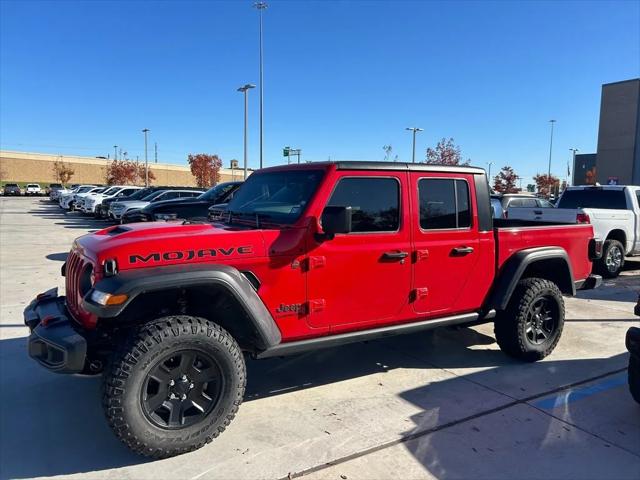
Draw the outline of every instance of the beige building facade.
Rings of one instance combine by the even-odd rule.
[[[4,184],[8,182],[23,183],[31,182],[38,183],[42,186],[57,182],[53,169],[54,162],[62,160],[75,171],[69,183],[104,184],[106,168],[110,160],[90,157],[22,152],[0,150],[0,183]],[[157,163],[149,163],[150,170],[155,175],[155,179],[152,183],[157,185],[178,186],[196,186],[195,179],[191,173],[188,165],[181,165]],[[220,172],[221,182],[243,179],[243,170],[223,168]]]

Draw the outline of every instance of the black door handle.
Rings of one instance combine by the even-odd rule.
[[[537,215],[541,215],[544,213],[540,210],[534,210],[533,213]]]
[[[474,249],[472,247],[468,247],[464,246],[466,247],[458,247],[453,249],[452,252],[455,255],[466,255],[472,253],[473,253]]]
[[[386,252],[383,254],[383,258],[386,259],[403,259],[409,256],[408,252],[398,251],[400,252]]]

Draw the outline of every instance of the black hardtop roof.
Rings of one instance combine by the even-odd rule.
[[[373,161],[326,161],[324,162],[314,162],[295,165],[295,164],[270,167],[265,168],[262,170],[272,170],[289,169],[321,167],[325,168],[334,165],[337,170],[391,171],[406,171],[429,172],[455,173],[474,174],[485,174],[485,170],[479,167],[467,166],[434,165],[422,163],[391,162]]]

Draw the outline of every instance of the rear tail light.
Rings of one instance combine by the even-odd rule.
[[[590,218],[588,214],[584,213],[578,213],[576,216],[576,223],[581,224],[589,224],[590,222]]]

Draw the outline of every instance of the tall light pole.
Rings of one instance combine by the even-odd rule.
[[[144,133],[144,142],[145,164],[145,185],[147,188],[149,183],[148,174],[148,154],[147,145],[148,147],[147,135],[150,130],[146,128],[141,131]]]
[[[243,86],[238,88],[237,91],[244,93],[244,181],[247,177],[248,153],[248,90],[256,87],[252,84],[246,84]]]
[[[412,127],[407,127],[406,130],[408,131],[412,131],[413,133],[412,138],[413,136],[412,147],[412,163],[415,163],[415,159],[416,139],[416,133],[424,130],[422,128]]]
[[[550,147],[549,152],[548,173],[548,179],[550,179],[551,164],[552,158],[553,137],[554,127],[556,120],[553,119],[549,120],[549,121],[551,125],[550,136]]]
[[[114,150],[114,160],[117,160],[117,147],[119,146],[115,145],[113,146]]]
[[[491,162],[487,162],[488,168],[488,177],[490,183],[491,181],[491,168],[494,162],[490,161]]]
[[[263,11],[268,7],[265,1],[259,1],[254,4],[254,7],[258,9],[259,13],[259,92],[259,162],[260,168],[263,168]],[[246,176],[246,169],[245,174]]]

